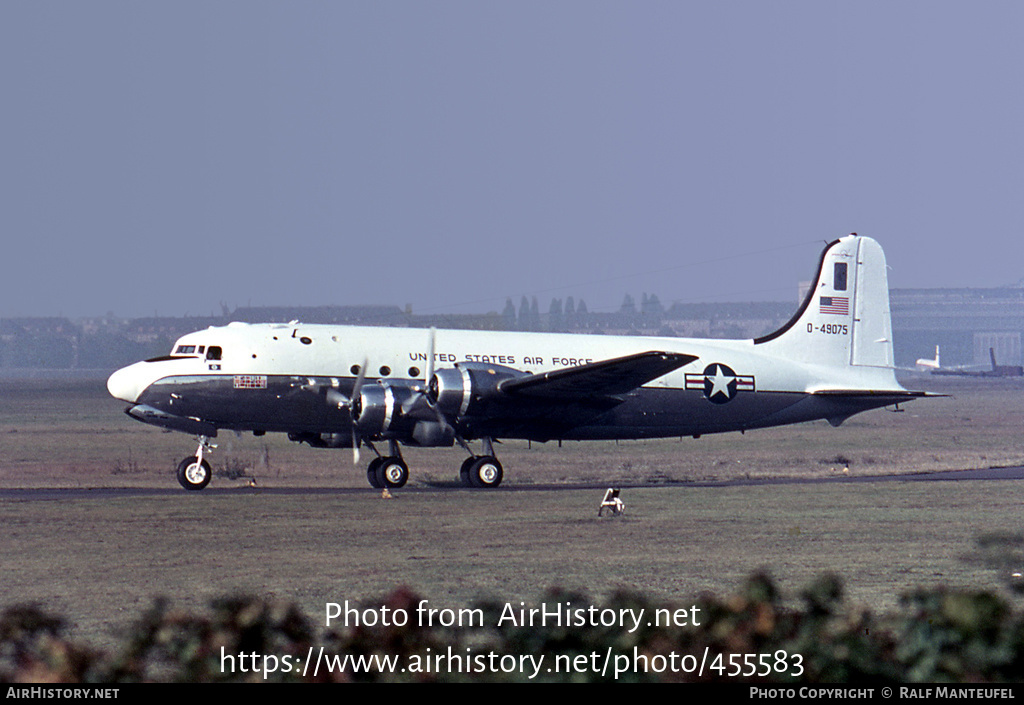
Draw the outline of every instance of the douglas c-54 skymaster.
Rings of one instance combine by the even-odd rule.
[[[813,287],[791,320],[775,332],[753,340],[726,340],[308,325],[234,323],[188,334],[177,341],[170,355],[133,364],[114,373],[107,382],[110,394],[131,404],[125,412],[140,421],[199,436],[198,451],[178,466],[178,481],[188,490],[204,489],[212,475],[205,453],[219,430],[287,433],[291,440],[321,447],[374,450],[366,475],[374,487],[402,487],[410,476],[400,445],[428,447],[461,446],[470,456],[461,464],[461,482],[470,487],[493,488],[501,483],[504,471],[494,452],[495,439],[568,440],[659,438],[734,431],[826,419],[835,426],[856,413],[925,396],[902,388],[895,379],[886,267],[883,251],[874,240],[853,234],[830,243],[823,252]],[[469,444],[482,440],[482,454],[474,454]],[[381,454],[374,444],[387,441],[388,454]]]

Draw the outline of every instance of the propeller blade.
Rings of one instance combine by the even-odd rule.
[[[366,371],[368,364],[368,359],[364,358],[363,364],[359,367],[359,371],[356,378],[353,388],[352,395],[352,400],[358,400],[360,396],[360,392],[366,377]]]
[[[361,444],[356,423],[358,415],[358,405],[361,398],[361,389],[365,382],[368,359],[364,359],[363,363],[360,367],[350,397],[333,388],[326,390],[325,397],[328,403],[339,409],[347,409],[351,418],[351,426],[353,457],[353,463],[358,464],[360,456],[359,448]]]
[[[423,391],[425,393],[434,373],[435,365],[436,329],[437,328],[431,327],[429,333],[426,369],[424,379],[424,386]]]
[[[404,415],[420,418],[429,410],[433,412],[432,406],[428,394],[429,385],[434,373],[435,366],[434,362],[436,345],[436,328],[430,327],[426,356],[426,363],[423,381],[410,397],[406,399],[401,408]]]
[[[350,406],[350,412],[352,416],[352,431],[353,465],[359,464],[361,439],[359,438],[356,423],[358,414],[357,413],[356,405],[361,403],[361,389],[365,381],[368,362],[368,358],[364,358],[363,362],[359,369],[352,391],[352,396],[353,402]]]

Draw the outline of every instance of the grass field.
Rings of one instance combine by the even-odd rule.
[[[121,414],[123,404],[108,398],[101,382],[0,382],[0,488],[167,488],[169,493],[139,496],[47,493],[31,500],[12,492],[0,500],[5,531],[0,536],[0,605],[32,600],[71,619],[75,635],[103,644],[161,594],[183,608],[202,608],[214,595],[240,590],[294,601],[316,619],[327,602],[371,599],[406,584],[440,606],[459,607],[478,597],[533,601],[554,585],[599,595],[618,588],[640,590],[684,604],[704,591],[730,593],[749,573],[765,567],[793,594],[822,571],[840,573],[853,603],[887,610],[910,585],[939,583],[1000,589],[1006,576],[968,560],[980,535],[1022,530],[1018,482],[903,482],[695,487],[686,481],[756,477],[827,477],[1000,466],[1024,463],[1020,445],[1024,386],[1018,381],[941,380],[948,397],[916,402],[900,414],[872,411],[834,429],[823,423],[695,439],[532,446],[509,442],[498,449],[506,469],[506,486],[494,492],[468,491],[452,485],[461,450],[408,451],[413,480],[388,501],[367,486],[363,467],[352,468],[350,451],[312,450],[277,437],[221,436],[214,467],[257,477],[256,490],[219,476],[203,494],[175,490],[175,461],[195,450],[189,437],[146,427]],[[612,519],[595,516],[604,486],[625,484],[626,515]]]

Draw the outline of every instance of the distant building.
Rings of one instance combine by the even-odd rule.
[[[393,326],[407,325],[410,314],[397,306],[379,305],[355,305],[353,306],[323,306],[311,307],[291,306],[239,307],[226,317],[230,320],[250,323],[281,322],[285,323],[294,320],[309,324],[359,325],[370,325]]]
[[[1024,330],[1024,288],[996,288],[991,289],[894,289],[890,292],[895,350],[898,365],[912,366],[914,359],[932,356],[936,345],[941,346],[943,365],[990,365],[989,349],[993,350],[1000,365],[1022,365],[1022,334]]]
[[[144,317],[130,320],[123,328],[123,335],[129,340],[136,343],[150,343],[160,341],[172,342],[179,337],[188,333],[214,326],[223,325],[226,321],[220,317],[185,317],[181,318],[165,317]]]
[[[0,367],[41,368],[74,368],[78,366],[79,345],[81,334],[80,328],[68,319],[59,317],[0,318]]]

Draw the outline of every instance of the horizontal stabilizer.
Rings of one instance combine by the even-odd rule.
[[[499,390],[504,394],[563,399],[577,399],[624,394],[696,360],[697,356],[687,354],[650,351],[642,353],[506,380],[499,385]]]

